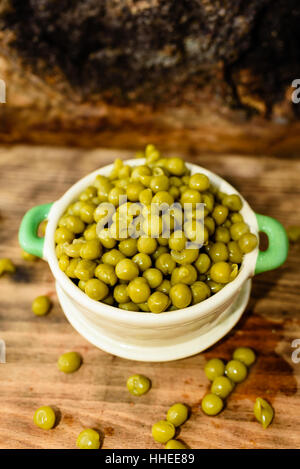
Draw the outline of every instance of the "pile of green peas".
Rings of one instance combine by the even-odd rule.
[[[208,361],[205,366],[205,373],[208,379],[212,382],[210,392],[202,398],[201,406],[204,413],[211,416],[219,414],[222,410],[224,406],[224,401],[234,389],[235,385],[244,381],[248,374],[248,368],[255,362],[256,358],[254,351],[250,348],[246,347],[239,347],[234,352],[231,360],[225,364],[220,358],[214,358]]]
[[[157,313],[179,309],[199,303],[219,291],[237,276],[244,255],[257,247],[257,239],[239,212],[243,208],[239,195],[222,193],[210,183],[209,177],[202,173],[192,175],[181,158],[163,158],[153,145],[148,145],[144,151],[145,164],[133,168],[117,159],[109,176],[98,175],[92,185],[86,188],[68,208],[60,219],[55,234],[56,252],[60,269],[82,290],[92,299],[127,310]],[[204,203],[204,219],[197,219],[196,203]],[[165,212],[152,214],[153,203],[164,204]],[[202,230],[204,242],[203,246],[197,245],[195,235],[198,229]],[[188,214],[178,208],[188,203],[192,209]],[[139,237],[131,236],[138,224]],[[120,204],[123,196],[127,202]],[[113,214],[109,207],[115,208]],[[190,249],[185,247],[191,242]]]

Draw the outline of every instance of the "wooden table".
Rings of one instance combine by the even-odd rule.
[[[42,261],[27,263],[21,259],[17,238],[18,226],[25,211],[31,206],[56,200],[74,182],[91,171],[110,162],[116,157],[129,158],[132,153],[99,149],[91,151],[76,149],[16,146],[0,149],[0,257],[11,257],[18,267],[14,276],[3,276],[0,280],[0,338],[5,340],[7,348],[7,364],[0,364],[0,448],[74,448],[77,435],[85,427],[97,427],[104,435],[103,448],[160,448],[151,438],[151,425],[163,417],[169,405],[177,401],[186,402],[192,409],[191,417],[181,430],[180,437],[192,448],[300,448],[300,364],[293,363],[291,342],[300,338],[300,245],[292,245],[287,263],[276,271],[259,275],[254,279],[251,299],[246,312],[237,326],[228,336],[206,352],[190,358],[168,363],[140,363],[121,359],[98,350],[79,335],[68,323],[57,301],[53,278],[47,264]],[[271,157],[195,155],[183,157],[200,164],[218,173],[234,184],[243,194],[257,212],[277,217],[285,225],[300,224],[300,159],[278,159]],[[234,348],[241,345],[250,345],[257,351],[258,359],[245,383],[238,386],[227,402],[226,408],[217,418],[206,417],[200,409],[201,399],[209,386],[203,370],[206,359],[217,356],[228,360]],[[276,414],[273,424],[265,431],[254,419],[252,409],[256,396],[266,397],[274,406]],[[59,424],[51,431],[43,431],[32,424],[34,410],[41,405],[53,405],[59,414]],[[64,375],[57,370],[56,363],[59,354],[74,349],[82,354],[85,362],[78,372],[72,375]],[[152,379],[153,388],[148,394],[140,398],[133,398],[125,389],[126,378],[133,373],[143,373]],[[31,301],[39,294],[50,295],[54,305],[48,317],[35,317],[31,311]]]

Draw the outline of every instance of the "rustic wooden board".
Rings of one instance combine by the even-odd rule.
[[[190,358],[169,363],[140,363],[121,359],[98,350],[74,331],[65,318],[57,300],[53,279],[47,264],[42,261],[28,264],[21,259],[17,239],[17,230],[23,214],[31,206],[56,200],[74,182],[92,170],[110,162],[116,157],[129,158],[130,152],[16,146],[0,148],[0,257],[10,256],[18,266],[17,273],[11,277],[2,277],[0,281],[0,338],[5,340],[7,348],[7,364],[0,364],[0,448],[73,448],[78,434],[82,428],[89,426],[98,428],[104,435],[103,448],[160,448],[152,441],[151,424],[164,416],[169,405],[177,401],[185,401],[192,409],[191,419],[181,428],[180,437],[192,448],[300,448],[300,364],[293,363],[291,341],[300,337],[300,281],[299,276],[300,246],[292,246],[287,263],[277,271],[263,274],[254,279],[252,295],[247,311],[238,325],[227,337],[206,352]],[[218,173],[234,184],[245,196],[256,211],[276,217],[286,225],[300,223],[300,159],[277,159],[273,157],[217,156],[185,157]],[[203,415],[198,404],[209,386],[203,371],[204,362],[210,357],[219,356],[228,360],[233,349],[240,345],[250,345],[258,352],[258,359],[245,383],[239,386],[228,400],[226,409],[218,417],[210,418]],[[33,412],[39,405],[53,405],[61,415],[59,425],[47,433],[32,425]],[[252,407],[256,396],[266,397],[273,404],[276,414],[274,422],[266,431],[253,418]],[[78,372],[69,376],[61,374],[56,367],[57,356],[68,350],[76,350],[84,356],[84,364]],[[140,398],[133,398],[125,389],[126,378],[133,373],[144,373],[152,379],[152,391]],[[50,294],[54,304],[50,314],[43,318],[34,317],[30,308],[33,298],[40,294]]]

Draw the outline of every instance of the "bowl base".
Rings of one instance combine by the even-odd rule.
[[[249,299],[251,287],[251,280],[247,280],[241,289],[236,299],[233,303],[220,317],[217,322],[214,323],[210,329],[199,337],[195,337],[182,343],[173,345],[161,346],[145,346],[122,343],[103,333],[103,331],[96,330],[86,317],[81,314],[73,305],[57,283],[56,286],[58,297],[62,308],[68,320],[75,329],[86,339],[91,343],[104,351],[123,358],[137,361],[154,362],[162,362],[175,360],[185,358],[196,354],[205,350],[217,342],[222,338],[236,325],[243,313],[247,305]]]

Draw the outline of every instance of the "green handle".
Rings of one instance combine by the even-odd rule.
[[[43,254],[44,238],[37,237],[37,232],[39,225],[43,220],[47,218],[53,203],[49,203],[34,207],[27,212],[23,218],[20,226],[19,233],[19,243],[23,250],[31,254],[42,258]]]
[[[287,235],[285,229],[280,222],[273,218],[264,215],[256,214],[259,230],[267,235],[269,241],[269,245],[267,251],[259,251],[255,269],[255,274],[256,274],[275,269],[284,263],[287,257],[289,244]]]

